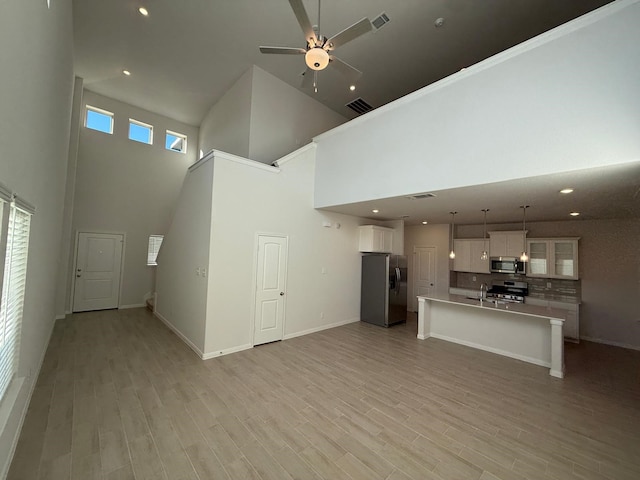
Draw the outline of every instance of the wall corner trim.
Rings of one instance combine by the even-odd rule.
[[[198,347],[181,332],[168,320],[158,312],[154,310],[153,315],[161,321],[182,340],[186,344],[202,359],[204,354]]]
[[[246,350],[254,348],[252,344],[246,344],[238,346],[227,349],[220,350],[212,352],[205,353],[200,357],[204,360],[206,360],[226,355]]]

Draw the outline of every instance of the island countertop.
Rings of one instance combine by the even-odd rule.
[[[417,297],[434,301],[457,304],[461,304],[484,309],[488,309],[538,317],[546,319],[555,319],[565,322],[567,311],[562,309],[528,304],[506,302],[500,302],[496,303],[490,299],[483,299],[481,303],[480,299],[467,297],[469,296],[446,293],[434,294]]]
[[[567,314],[567,310],[545,306],[496,302],[454,294],[442,293],[423,296],[418,296],[418,339],[425,340],[432,337],[476,348],[549,368],[549,374],[555,377],[564,378],[564,354],[563,327]]]

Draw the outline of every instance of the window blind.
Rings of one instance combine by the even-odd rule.
[[[31,213],[21,208],[14,201],[9,204],[9,213],[5,231],[1,232],[3,237],[6,231],[6,245],[4,253],[4,267],[2,281],[2,293],[0,303],[0,399],[3,397],[17,369],[18,349],[19,344],[26,282],[27,259]]]
[[[163,239],[163,235],[152,235],[149,237],[148,252],[147,265],[157,265],[157,256],[159,252]]]

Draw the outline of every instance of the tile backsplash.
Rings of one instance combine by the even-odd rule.
[[[506,280],[528,282],[529,296],[556,295],[568,296],[581,299],[581,287],[580,280],[571,280],[539,278],[528,277],[524,275],[494,273],[490,274],[459,272],[450,271],[450,287],[473,289],[479,290],[482,283],[486,283],[490,287],[494,281],[504,281]]]

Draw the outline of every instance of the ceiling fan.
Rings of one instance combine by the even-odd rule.
[[[313,88],[317,93],[317,72],[323,70],[329,66],[333,66],[350,80],[352,84],[360,78],[362,72],[333,55],[333,51],[339,47],[370,31],[372,27],[370,20],[366,17],[329,38],[320,34],[320,0],[318,0],[318,23],[316,27],[312,26],[302,0],[288,0],[305,36],[306,48],[259,46],[260,51],[265,54],[305,55],[305,61],[307,68],[303,74],[302,87],[308,86],[313,77]]]

